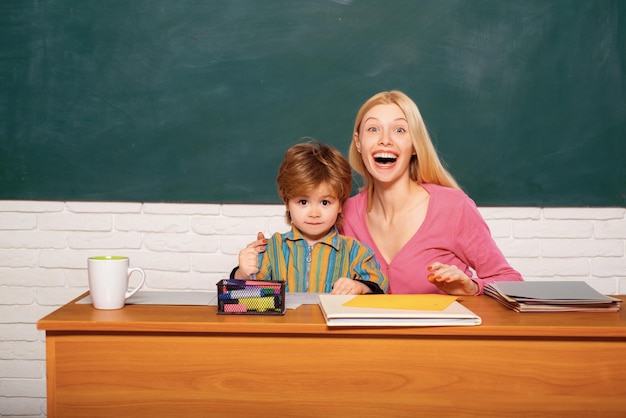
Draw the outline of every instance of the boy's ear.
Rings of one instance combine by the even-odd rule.
[[[289,205],[285,205],[285,215],[284,213],[285,220],[288,225],[292,224],[292,221],[290,213],[288,206]]]

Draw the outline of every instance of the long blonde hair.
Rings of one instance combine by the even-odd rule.
[[[407,95],[400,91],[394,90],[381,92],[373,96],[364,103],[357,114],[354,127],[353,136],[349,151],[349,161],[351,166],[362,178],[364,182],[362,189],[368,188],[369,203],[373,193],[373,178],[364,165],[361,155],[356,148],[355,138],[359,133],[364,115],[375,106],[383,104],[395,104],[401,109],[407,120],[412,143],[417,156],[411,162],[409,168],[409,175],[411,180],[415,181],[419,184],[428,183],[459,189],[460,187],[454,178],[445,168],[439,158],[429,135],[427,129],[417,106]]]

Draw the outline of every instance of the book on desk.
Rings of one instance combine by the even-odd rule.
[[[505,306],[518,312],[617,312],[620,308],[621,300],[601,294],[584,281],[524,281],[520,282],[497,282],[486,285],[483,293],[493,298]]]
[[[328,326],[468,326],[472,326],[481,324],[481,318],[457,301],[457,297],[446,295],[398,295],[394,294],[376,295],[340,295],[320,294],[319,298],[321,310]]]

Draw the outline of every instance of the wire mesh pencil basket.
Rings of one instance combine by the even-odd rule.
[[[245,314],[268,315],[283,315],[285,312],[285,281],[279,281],[245,280],[233,279],[227,279],[217,282],[217,314]]]

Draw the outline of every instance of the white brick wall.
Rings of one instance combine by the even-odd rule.
[[[130,256],[131,266],[143,267],[147,272],[146,289],[161,290],[212,290],[217,281],[226,277],[237,261],[237,252],[261,231],[268,233],[287,230],[281,205],[162,204],[78,202],[0,201],[0,416],[40,417],[46,414],[45,357],[45,333],[36,330],[36,321],[87,290],[86,259],[93,255],[119,254]],[[528,280],[544,280],[556,278],[584,279],[601,292],[608,294],[626,294],[626,208],[533,208],[480,208],[495,239],[509,261]]]

